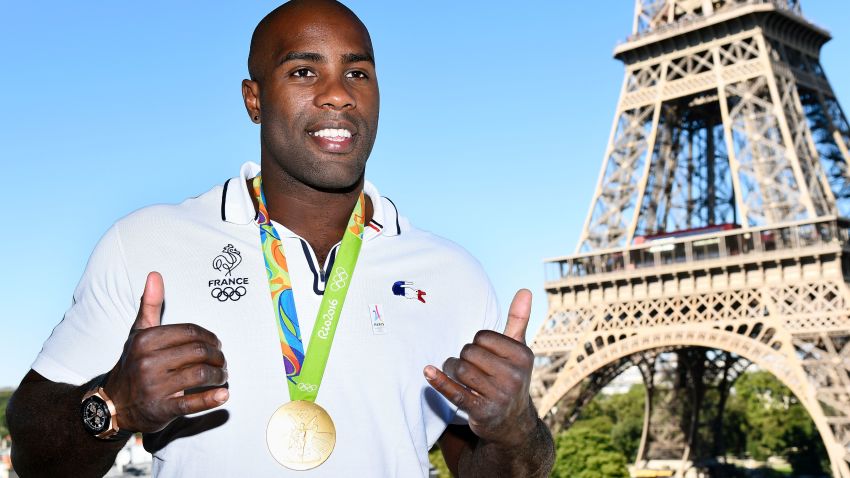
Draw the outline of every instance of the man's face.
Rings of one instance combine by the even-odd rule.
[[[256,78],[259,88],[259,106],[262,126],[261,133],[264,160],[271,159],[285,174],[310,187],[323,190],[339,190],[354,187],[363,176],[365,165],[372,148],[377,130],[379,103],[379,94],[370,38],[360,23],[341,12],[323,11],[320,15],[302,10],[286,16],[285,20],[272,23],[263,39],[268,42],[263,49],[268,55],[263,61],[262,77]]]

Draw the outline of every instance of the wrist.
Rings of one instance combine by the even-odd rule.
[[[539,426],[544,425],[539,419],[533,405],[529,400],[529,406],[518,418],[507,420],[507,432],[495,440],[490,440],[491,444],[499,448],[503,448],[511,450],[527,446],[539,432]]]
[[[460,477],[521,476],[527,478],[544,478],[548,476],[552,469],[554,461],[554,444],[550,433],[544,422],[535,416],[532,431],[524,435],[523,442],[513,445],[503,442],[480,440],[472,451],[459,461]]]
[[[103,385],[108,378],[108,373],[89,382],[88,390],[84,395],[80,403],[80,419],[84,429],[89,435],[102,440],[117,441],[125,441],[134,433],[121,427],[118,420],[118,411],[110,395],[105,389]]]

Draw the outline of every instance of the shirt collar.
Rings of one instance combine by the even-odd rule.
[[[254,221],[256,214],[247,185],[247,180],[254,177],[260,173],[260,166],[253,162],[246,162],[241,166],[239,176],[230,179],[225,182],[222,189],[221,212],[221,217],[223,221],[234,224],[247,225]],[[365,180],[364,192],[371,200],[373,207],[373,216],[371,222],[366,225],[364,239],[370,239],[379,235],[394,236],[399,234],[400,230],[397,211],[393,203],[388,199],[381,197],[377,187]]]

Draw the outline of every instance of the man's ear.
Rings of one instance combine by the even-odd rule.
[[[245,79],[242,82],[242,93],[244,104],[252,122],[259,124],[261,123],[261,110],[259,85],[256,81]]]

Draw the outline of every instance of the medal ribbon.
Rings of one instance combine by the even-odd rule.
[[[340,248],[329,276],[309,343],[309,357],[304,348],[296,311],[290,276],[282,242],[270,219],[262,187],[261,174],[253,179],[252,184],[258,207],[257,223],[260,227],[260,239],[266,267],[272,301],[275,307],[280,343],[291,400],[315,401],[325,369],[338,322],[360,251],[365,227],[365,198],[361,192],[344,233]]]

